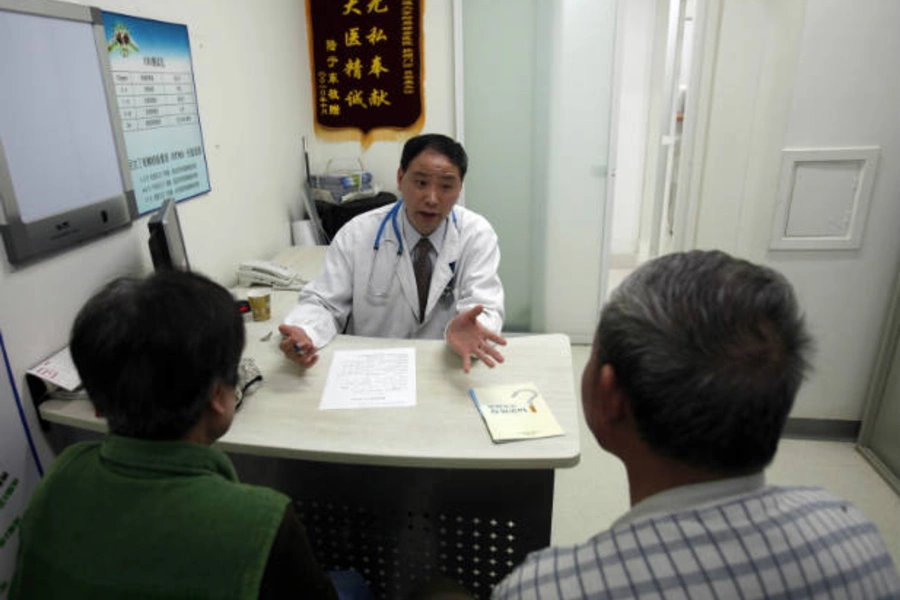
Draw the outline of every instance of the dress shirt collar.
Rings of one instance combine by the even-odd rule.
[[[404,242],[410,253],[422,237],[409,221],[405,209],[401,211],[402,215],[402,230],[404,238]],[[434,249],[432,256],[439,256],[442,249],[447,229],[447,222],[450,217],[444,219],[435,231],[431,235],[427,236]]]
[[[100,452],[101,459],[108,468],[126,476],[151,479],[181,474],[194,475],[213,472],[231,481],[238,481],[238,477],[230,460],[224,453],[207,445],[178,441],[162,441],[146,440],[109,434],[102,442]]]
[[[705,504],[716,502],[728,497],[742,495],[762,490],[765,486],[765,478],[763,472],[750,475],[682,486],[669,489],[644,499],[615,521],[610,529],[662,514],[670,514],[681,510],[697,508]]]

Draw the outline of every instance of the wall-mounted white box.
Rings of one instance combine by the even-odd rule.
[[[769,248],[776,250],[843,250],[860,248],[871,196],[880,147],[858,147],[852,148],[804,149],[783,149],[782,170],[778,193],[778,200]]]

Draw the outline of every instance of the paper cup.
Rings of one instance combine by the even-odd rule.
[[[267,289],[256,289],[248,291],[248,301],[250,305],[254,321],[265,321],[271,318],[271,290]]]

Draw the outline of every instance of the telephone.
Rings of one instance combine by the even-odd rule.
[[[243,286],[254,284],[262,284],[271,286],[277,289],[301,289],[306,282],[298,273],[287,267],[269,261],[257,260],[248,260],[240,264],[237,274],[238,280],[238,285]]]

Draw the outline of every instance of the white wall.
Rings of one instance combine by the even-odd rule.
[[[818,346],[814,374],[802,390],[792,416],[859,420],[900,255],[900,117],[900,82],[895,61],[900,54],[900,3],[871,0],[851,2],[844,0],[782,0],[778,2],[721,0],[718,27],[711,28],[716,56],[704,160],[694,164],[701,171],[695,243],[698,247],[723,249],[777,267],[794,283]],[[878,145],[882,150],[862,247],[860,251],[774,252],[767,250],[775,205],[782,148],[851,146]]]
[[[621,28],[617,35],[616,60],[620,74],[618,112],[616,142],[616,168],[613,207],[613,218],[611,252],[613,256],[635,256],[638,251],[644,172],[644,156],[647,139],[654,43],[653,45],[657,0],[627,0],[619,4],[620,15],[618,23]]]
[[[125,14],[187,24],[190,37],[197,94],[212,192],[177,205],[192,266],[227,286],[233,284],[235,267],[242,259],[269,257],[290,244],[290,220],[300,215],[300,193],[303,177],[301,136],[312,133],[312,111],[305,6],[303,0],[267,0],[264,4],[247,0],[153,0],[100,0],[82,3]],[[0,325],[10,354],[15,381],[23,395],[32,429],[37,430],[24,382],[24,371],[67,344],[68,332],[77,310],[97,288],[117,275],[149,273],[146,215],[127,229],[24,268],[13,269],[0,249]],[[429,0],[424,13],[426,49],[426,129],[453,133],[452,25],[450,0]],[[378,176],[389,179],[393,187],[400,146],[378,143],[367,153]],[[322,149],[311,139],[316,161],[337,149]],[[51,453],[39,434],[38,447],[46,463]]]
[[[671,14],[673,6],[679,0],[654,0],[653,30],[651,36],[652,48],[649,67],[648,115],[643,150],[643,171],[641,175],[641,199],[639,211],[638,263],[652,257],[656,253],[651,251],[659,237],[659,230],[654,225],[654,218],[657,211],[656,201],[660,188],[657,179],[666,175],[661,170],[663,165],[661,158],[666,150],[661,143],[663,136],[668,130],[668,121],[662,116],[668,114],[666,81],[669,62],[669,51],[673,48]]]
[[[535,84],[537,27],[546,28],[548,24],[537,20],[537,0],[467,0],[463,5],[464,85],[465,144],[471,163],[466,180],[467,206],[488,218],[497,233],[501,252],[500,275],[505,291],[506,314],[503,328],[509,331],[530,331],[532,326],[533,284],[538,275],[534,266],[536,255],[541,249],[537,248],[531,234],[535,218],[534,184],[531,176],[534,172],[536,115],[534,106],[538,97],[547,95],[549,90]]]
[[[603,281],[601,259],[604,252],[608,252],[609,240],[603,238],[607,217],[607,184],[606,171],[609,161],[610,116],[612,103],[613,59],[615,44],[616,2],[552,2],[556,22],[549,60],[549,142],[547,150],[547,177],[544,188],[537,193],[544,198],[543,214],[539,216],[543,237],[534,241],[544,250],[544,276],[540,292],[543,297],[538,305],[543,307],[542,331],[566,333],[575,343],[590,343],[598,319]]]

